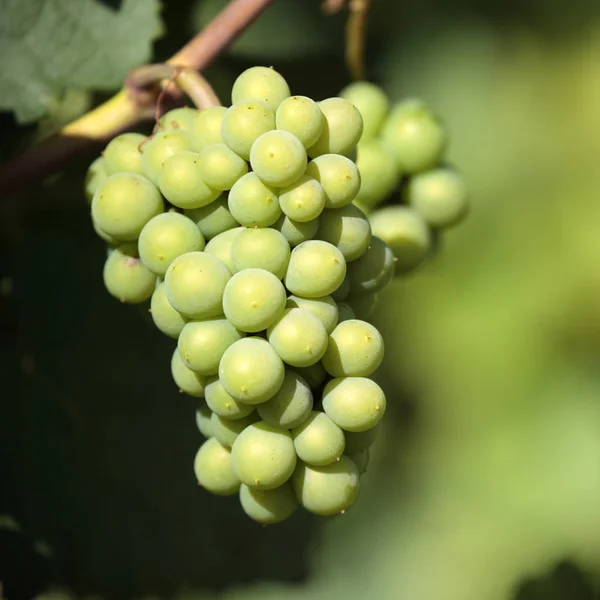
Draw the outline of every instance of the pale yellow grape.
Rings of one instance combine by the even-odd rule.
[[[277,194],[274,188],[261,181],[255,173],[251,172],[240,178],[234,185],[229,193],[228,202],[229,209],[233,217],[242,225],[246,227],[267,227],[274,224],[281,217],[281,211]]]
[[[290,484],[287,483],[272,490],[266,490],[258,489],[242,484],[240,491],[240,503],[245,513],[253,520],[264,525],[280,523],[291,516],[299,506],[299,503]]]
[[[211,422],[212,414],[210,409],[202,399],[196,412],[196,424],[198,429],[203,436],[207,439],[213,437],[212,426]]]
[[[180,130],[189,131],[191,130],[193,121],[197,112],[197,110],[190,107],[181,107],[170,110],[159,119],[158,128],[160,130]]]
[[[252,146],[250,154],[250,164],[255,174],[265,183],[277,187],[286,187],[299,180],[306,170],[307,162],[306,150],[298,138],[286,131],[280,130],[273,130],[265,133],[258,137]]]
[[[187,319],[172,307],[166,296],[164,282],[161,282],[156,288],[152,294],[150,310],[153,321],[156,326],[161,332],[170,337],[177,339],[183,328],[187,322]]]
[[[317,237],[337,247],[343,255],[347,263],[353,261],[366,252],[371,240],[371,225],[363,212],[356,206],[350,204],[338,209],[325,209],[320,217],[320,223]]]
[[[197,152],[209,144],[223,143],[221,132],[222,121],[227,108],[222,106],[216,106],[214,107],[208,107],[197,111],[191,123],[189,134],[192,147]]]
[[[345,444],[344,432],[324,413],[320,411],[312,411],[306,420],[300,425],[291,430],[294,446],[299,459],[310,466],[325,466],[338,460],[344,452]]]
[[[293,442],[289,431],[273,427],[262,421],[250,425],[239,434],[232,447],[233,470],[242,482],[250,487],[267,490],[276,488],[284,484],[293,473],[297,460]]]
[[[227,348],[235,342],[243,338],[243,333],[237,330],[226,318],[214,318],[201,321],[192,321],[187,323],[182,330],[178,340],[178,351],[185,365],[192,370],[203,375],[217,375],[220,359]]]
[[[135,244],[123,244],[110,252],[104,264],[103,275],[104,284],[109,293],[123,303],[140,303],[151,298],[156,285],[156,275],[147,269],[137,256]]]
[[[394,277],[396,261],[393,253],[390,247],[373,232],[370,246],[362,256],[348,265],[348,276],[350,283],[350,290],[352,295],[371,294],[379,291],[388,285]]]
[[[226,193],[221,196],[206,206],[194,209],[185,210],[184,214],[194,221],[206,240],[210,240],[219,234],[234,228],[240,225],[231,214],[228,207],[228,201]]]
[[[219,143],[206,146],[199,151],[201,172],[203,178],[207,185],[218,190],[230,190],[237,180],[248,172],[248,164],[239,156],[223,143]]]
[[[275,129],[275,113],[269,105],[259,100],[242,100],[233,104],[224,114],[221,127],[221,134],[224,142],[228,147],[245,160],[249,160],[252,146],[258,137],[267,132]]]
[[[323,392],[322,405],[324,410],[334,423],[346,431],[355,432],[361,432],[375,427],[381,421],[386,409],[386,397],[379,385],[371,379],[363,377],[346,377],[334,379],[327,383]]]
[[[205,393],[205,389],[207,382],[207,378],[188,369],[180,358],[178,350],[175,348],[171,361],[171,371],[173,379],[180,391],[194,397],[203,398]]]
[[[289,86],[283,76],[272,68],[260,66],[255,66],[246,70],[238,76],[233,85],[232,90],[232,104],[242,100],[253,99],[257,99],[262,101],[269,105],[271,109],[275,111],[284,100],[290,96]]]
[[[319,298],[330,294],[340,286],[346,274],[346,262],[341,252],[330,243],[319,240],[309,240],[294,248],[291,254],[289,265],[285,277],[285,285],[292,294],[308,298]]]
[[[211,424],[213,435],[222,445],[231,448],[236,439],[244,429],[253,423],[257,422],[259,418],[256,412],[252,412],[246,416],[236,419],[230,419],[222,417],[214,412],[211,418]]]
[[[205,395],[206,403],[211,411],[220,416],[233,420],[240,419],[247,416],[254,411],[254,406],[240,403],[225,391],[218,377],[209,377],[205,390]]]
[[[340,322],[330,335],[326,352],[322,359],[323,365],[329,374],[335,377],[353,376],[360,377],[367,377],[373,374],[380,366],[384,355],[384,343],[383,338],[377,329],[372,324],[356,319]]]
[[[325,194],[325,208],[340,208],[352,202],[356,197],[359,191],[361,183],[360,175],[356,164],[347,157],[335,154],[325,154],[310,161],[307,166],[306,174],[315,179],[321,184]]]
[[[338,324],[347,321],[356,319],[356,316],[352,308],[348,303],[344,302],[337,302],[338,310]]]
[[[363,127],[362,140],[376,136],[380,131],[389,111],[389,101],[387,96],[383,90],[378,86],[370,82],[364,81],[358,81],[350,84],[343,89],[340,96],[351,102],[359,111],[361,115],[363,123]]]
[[[236,272],[251,268],[258,268],[271,272],[279,279],[283,278],[287,269],[291,252],[288,242],[280,232],[271,228],[247,228],[234,239],[231,252]]]
[[[362,452],[362,451],[366,450],[372,446],[376,439],[379,431],[379,427],[377,424],[375,427],[359,432],[350,432],[346,431],[344,435],[346,440],[345,449],[345,453],[350,455]]]
[[[292,369],[303,378],[309,386],[311,390],[315,390],[319,388],[325,380],[327,376],[327,374],[320,361],[307,367],[295,367]]]
[[[236,271],[232,255],[232,247],[236,238],[244,229],[244,227],[235,227],[217,235],[209,241],[205,248],[205,252],[214,256],[223,262],[232,274]]]
[[[326,296],[319,298],[315,298],[311,299],[293,295],[289,295],[286,304],[286,308],[300,308],[310,312],[321,321],[327,333],[331,333],[337,324],[338,320],[338,308],[336,303],[331,296]]]
[[[93,161],[87,170],[84,183],[84,191],[87,202],[91,204],[94,195],[99,186],[105,181],[108,176],[104,159],[101,155]]]
[[[306,420],[311,412],[313,404],[313,395],[306,381],[297,373],[290,370],[286,370],[284,381],[280,389],[271,399],[257,407],[257,411],[262,420],[275,427],[290,429],[298,426]]]
[[[194,461],[194,469],[195,475],[199,484],[211,493],[222,496],[228,496],[238,493],[240,486],[240,482],[233,470],[230,450],[219,443],[214,437],[205,441],[196,454]]]
[[[279,390],[284,380],[285,370],[282,360],[267,341],[258,337],[247,337],[235,343],[226,350],[219,365],[219,377],[225,391],[237,400],[247,404],[259,404],[268,400]]]
[[[276,113],[276,127],[289,132],[296,136],[307,149],[317,142],[323,130],[324,122],[323,114],[318,104],[310,98],[303,96],[292,96],[285,99],[279,106]]]
[[[181,130],[169,130],[157,133],[145,142],[143,146],[142,163],[145,176],[158,186],[162,166],[167,159],[180,152],[191,150],[191,145],[189,137],[187,133]]]
[[[372,294],[365,294],[356,296],[352,296],[346,299],[346,302],[352,309],[357,318],[363,320],[368,320],[374,312],[377,306],[379,298],[379,294],[377,292]]]
[[[116,173],[130,173],[143,174],[141,144],[146,140],[146,136],[138,133],[133,133],[129,132],[118,135],[109,142],[102,154],[107,175],[112,175]]]
[[[225,287],[232,274],[222,261],[205,252],[190,252],[175,259],[168,268],[165,278],[165,290],[168,300],[174,308],[187,317],[193,319],[204,319],[222,314],[222,301]]]
[[[346,453],[348,457],[356,464],[358,471],[360,475],[366,473],[368,467],[369,461],[369,449],[367,449],[351,454]]]
[[[319,225],[319,218],[306,222],[297,222],[284,215],[281,215],[277,222],[272,226],[282,233],[292,248],[297,246],[306,241],[313,239],[317,232]]]
[[[305,222],[314,220],[321,214],[325,206],[326,199],[324,191],[320,183],[311,177],[303,175],[300,179],[290,186],[280,189],[279,194],[279,202],[282,212],[291,219],[298,222]]]

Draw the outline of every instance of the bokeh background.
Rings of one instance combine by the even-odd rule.
[[[413,276],[395,280],[383,295],[374,320],[385,336],[386,358],[378,377],[388,393],[389,410],[356,506],[344,516],[326,520],[299,513],[286,523],[266,528],[254,524],[239,509],[236,498],[217,498],[197,488],[191,464],[201,440],[194,421],[195,401],[178,394],[170,378],[169,361],[174,343],[154,330],[145,308],[121,306],[104,291],[100,274],[106,250],[92,232],[81,182],[90,157],[83,158],[48,180],[2,200],[0,207],[0,477],[0,578],[6,598],[85,598],[205,600],[364,600],[578,600],[598,598],[600,574],[600,5],[590,0],[515,0],[375,0],[368,36],[368,75],[395,100],[420,95],[442,115],[451,133],[450,159],[465,173],[473,193],[470,218],[445,237],[439,253]],[[278,0],[206,73],[224,100],[238,72],[254,64],[273,65],[288,78],[293,92],[319,99],[336,94],[349,81],[343,58],[343,15],[323,17],[317,0]],[[107,89],[64,84],[41,120],[19,125],[8,111],[0,114],[1,156],[5,159],[107,97]],[[223,0],[165,0],[160,17],[162,32],[139,62],[166,59],[218,11]],[[138,14],[155,11],[155,1],[138,0]],[[124,10],[117,0],[104,3],[110,11]],[[83,0],[47,0],[67,6]]]

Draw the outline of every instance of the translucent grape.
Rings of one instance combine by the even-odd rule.
[[[192,127],[192,124],[198,110],[188,107],[181,107],[179,108],[173,109],[164,114],[159,120],[158,129],[163,131],[170,130],[181,130],[190,131]]]
[[[224,389],[218,377],[210,377],[205,389],[205,395],[206,403],[212,412],[222,417],[232,420],[236,420],[245,417],[254,411],[254,406],[240,403],[228,394]]]
[[[290,96],[290,92],[289,87],[285,79],[274,69],[260,66],[256,66],[246,70],[238,76],[232,88],[232,104],[242,100],[255,99],[265,102],[274,112],[284,100]]]
[[[283,485],[291,476],[296,465],[297,459],[291,435],[288,431],[273,427],[262,421],[250,425],[238,436],[233,445],[232,450],[233,469],[236,474],[243,483],[251,487],[261,489],[272,489]]]
[[[199,406],[196,412],[196,424],[198,429],[203,436],[207,439],[213,437],[211,419],[213,414],[204,401],[201,401]]]
[[[202,177],[199,154],[191,151],[184,151],[173,155],[164,161],[159,177],[159,186],[162,193],[171,204],[180,208],[189,209],[205,206],[217,198],[221,192],[216,189],[209,187]]]
[[[144,225],[153,217],[164,211],[164,202],[156,187],[146,178],[140,175],[128,173],[118,173],[107,178],[98,188],[92,202],[92,217],[102,231],[115,238],[124,241],[129,241],[137,239]]]
[[[359,453],[370,448],[375,441],[377,437],[379,429],[379,425],[374,427],[360,432],[345,432],[346,445],[345,446],[345,453],[350,455]]]
[[[206,146],[211,144],[222,143],[223,139],[221,133],[222,122],[227,108],[219,106],[209,107],[197,111],[192,121],[189,133],[191,144],[193,149],[198,152]]]
[[[323,189],[320,183],[311,177],[303,175],[299,180],[290,186],[284,188],[279,191],[279,202],[282,212],[291,219],[298,222],[305,222],[314,220],[321,214],[325,206],[326,197]]]
[[[168,301],[166,296],[164,282],[161,282],[156,288],[152,294],[150,311],[153,321],[156,326],[161,332],[170,337],[177,339],[187,321],[187,319],[174,309]]]
[[[246,227],[267,227],[275,223],[281,215],[281,211],[278,198],[274,189],[262,182],[255,173],[248,173],[236,182],[229,193],[228,206],[233,217],[242,225]]]
[[[107,175],[112,175],[118,173],[130,173],[143,174],[141,144],[147,139],[143,134],[129,132],[118,135],[109,142],[102,154]]]
[[[194,221],[206,240],[210,240],[219,234],[234,228],[240,225],[231,214],[228,207],[228,198],[224,194],[206,206],[194,209],[184,210],[184,214]]]
[[[231,448],[233,444],[242,431],[252,424],[259,420],[258,415],[254,411],[246,416],[236,419],[230,419],[222,417],[214,412],[211,418],[211,424],[214,437],[224,446]]]
[[[301,367],[309,366],[319,361],[325,352],[327,345],[327,333],[321,321],[310,312],[299,308],[290,308],[284,310],[280,317],[267,329],[267,339],[271,345],[283,361],[292,366]]]
[[[315,390],[319,388],[325,380],[327,376],[327,374],[320,361],[307,367],[295,367],[292,369],[303,378],[309,386],[311,390]]]
[[[319,229],[317,233],[317,237],[337,247],[345,258],[347,263],[357,259],[365,253],[371,241],[371,225],[362,211],[356,206],[350,204],[338,209],[325,209],[321,215]]]
[[[280,389],[271,399],[257,407],[258,414],[267,424],[283,429],[290,429],[298,426],[306,420],[310,414],[313,404],[313,395],[306,381],[294,371],[286,370],[284,381]]]
[[[240,487],[240,482],[233,470],[230,450],[222,445],[214,438],[210,438],[204,442],[196,454],[194,462],[194,471],[199,484],[210,492],[217,495],[226,496],[232,495],[237,493]]]
[[[105,181],[108,175],[103,157],[97,157],[92,163],[87,170],[84,183],[84,191],[87,202],[91,204],[94,195],[99,186]]]
[[[284,286],[276,276],[264,269],[249,268],[235,274],[228,282],[224,292],[223,301],[223,310],[229,322],[242,331],[256,333],[269,327],[283,312],[286,300],[286,294]]]
[[[252,268],[262,269],[272,273],[279,279],[283,278],[287,269],[291,252],[290,247],[286,239],[279,231],[269,228],[248,228],[241,232],[234,240],[231,251],[233,261],[236,271]]]
[[[395,271],[407,272],[418,266],[430,253],[432,245],[432,237],[430,231],[422,217],[414,209],[404,206],[390,206],[371,213],[370,218],[373,234],[384,241],[390,248],[396,260]]]
[[[382,138],[390,148],[395,158],[400,172],[404,174],[413,174],[433,167],[441,160],[447,143],[447,134],[445,128],[437,116],[433,114],[425,104],[418,100],[408,100],[396,105],[392,110],[382,129]]]
[[[233,243],[238,235],[244,230],[244,227],[235,227],[217,235],[209,241],[205,248],[205,252],[214,256],[223,262],[232,274],[236,270],[233,262],[232,253],[232,249]]]
[[[326,154],[336,154],[347,155],[353,151],[361,137],[363,130],[363,122],[359,110],[350,102],[343,98],[334,97],[321,101],[319,105],[324,117],[323,131],[315,144],[308,149],[308,155],[312,158]]]
[[[223,143],[219,143],[206,146],[199,151],[201,173],[204,180],[208,186],[220,190],[230,190],[237,180],[248,172],[248,165],[244,160]]]
[[[341,323],[350,320],[356,319],[356,316],[351,306],[345,302],[337,302],[338,310],[338,323]]]
[[[446,228],[454,225],[463,219],[468,210],[468,192],[463,178],[455,171],[449,168],[439,168],[416,175],[409,180],[406,190],[406,196],[408,204],[413,207],[429,226],[435,228]]]
[[[360,488],[359,472],[355,463],[346,456],[341,456],[339,461],[323,467],[310,466],[305,463],[299,462],[291,478],[293,488],[296,496],[305,509],[317,515],[328,516],[345,512],[354,504],[358,497]]]
[[[140,234],[138,245],[141,260],[148,269],[157,275],[163,277],[172,261],[183,254],[203,250],[205,246],[205,241],[201,233],[192,220],[185,216],[174,212],[159,214],[150,220],[144,227]]]
[[[240,503],[245,513],[253,520],[264,525],[275,524],[283,521],[291,516],[299,506],[298,501],[295,496],[291,485],[286,484],[271,490],[266,490],[258,489],[242,484],[240,491]]]
[[[348,266],[348,273],[352,295],[357,295],[366,293],[371,294],[381,290],[390,283],[394,276],[395,270],[395,257],[390,247],[373,232],[370,246],[362,256]]]
[[[181,359],[178,350],[175,348],[171,361],[171,371],[173,379],[180,391],[194,397],[204,398],[205,390],[207,381],[206,377],[196,373],[187,368]]]
[[[369,462],[369,451],[370,450],[366,449],[359,452],[351,454],[346,455],[356,464],[358,471],[360,475],[364,474],[367,470]]]
[[[344,432],[324,413],[320,411],[312,411],[309,417],[299,426],[292,429],[291,433],[298,458],[305,463],[312,466],[324,466],[337,461],[344,452],[345,444]]]
[[[352,103],[360,112],[363,122],[363,127],[362,140],[376,136],[379,132],[389,111],[389,101],[384,91],[378,86],[372,83],[364,81],[357,81],[344,88],[339,95]]]
[[[309,299],[294,295],[290,295],[287,300],[286,304],[286,308],[298,308],[306,310],[310,312],[321,321],[327,333],[331,333],[337,324],[338,320],[338,308],[336,303],[331,296],[325,296],[321,298],[317,298]]]
[[[220,359],[227,348],[235,342],[243,338],[243,334],[239,331],[228,321],[222,318],[215,318],[202,321],[191,321],[185,325],[178,339],[178,347],[179,353],[185,365],[192,370],[203,375],[217,375]]]
[[[154,291],[156,283],[156,276],[145,267],[137,255],[135,244],[124,244],[111,251],[106,260],[103,271],[103,278],[106,288],[111,295],[124,303],[140,303],[150,298]]]
[[[282,233],[292,248],[297,246],[306,241],[313,239],[317,232],[319,225],[319,218],[306,222],[297,222],[282,214],[278,221],[272,226]]]
[[[370,379],[362,377],[345,377],[331,380],[324,388],[322,401],[323,409],[332,420],[342,429],[352,432],[361,432],[375,427],[384,415],[386,407],[386,398],[382,390],[377,383]]]
[[[323,114],[318,104],[308,97],[302,96],[292,96],[285,99],[279,106],[276,113],[276,125],[277,129],[288,131],[298,138],[306,149],[315,144],[319,138],[323,130],[324,122]]]
[[[334,377],[345,377],[349,376],[362,377],[367,377],[373,374],[380,366],[384,355],[384,344],[382,336],[376,328],[368,322],[356,319],[340,322],[330,335],[326,352],[322,359],[323,365],[328,373]]]
[[[363,320],[367,320],[371,317],[375,310],[378,302],[379,296],[378,292],[371,294],[365,294],[356,296],[352,296],[347,299],[346,302],[352,309],[357,318]]]
[[[222,301],[225,287],[232,274],[222,261],[205,252],[190,252],[175,259],[168,268],[165,278],[165,291],[170,304],[179,312],[190,319],[203,319],[213,317],[222,314]]]
[[[250,154],[250,163],[255,174],[265,183],[277,187],[283,187],[288,186],[299,180],[306,170],[307,162],[306,150],[298,138],[286,131],[280,130],[273,130],[265,133],[258,137],[252,146]]]
[[[228,147],[245,160],[249,160],[252,146],[258,137],[267,132],[275,129],[275,113],[267,104],[258,100],[244,100],[234,103],[225,113],[222,120],[221,133],[223,140]]]
[[[268,400],[275,395],[283,383],[285,371],[283,362],[268,342],[262,338],[254,337],[247,337],[235,343],[226,350],[221,360],[219,368],[219,377],[226,392],[239,401],[248,404],[259,404]]]
[[[311,240],[302,243],[292,251],[288,268],[285,277],[285,285],[292,294],[308,298],[319,298],[330,294],[340,286],[346,274],[346,262],[341,252],[334,245],[318,240]]]
[[[346,157],[335,154],[324,154],[310,161],[307,166],[306,174],[315,179],[321,184],[325,194],[325,208],[340,208],[352,202],[358,194],[361,184],[360,175],[356,164]]]
[[[177,153],[187,151],[191,149],[191,145],[189,137],[185,131],[172,130],[157,133],[144,144],[143,149],[142,162],[144,175],[150,179],[156,185],[158,185],[162,167],[165,161]]]

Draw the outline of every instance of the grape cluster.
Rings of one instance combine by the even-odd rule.
[[[364,122],[363,133],[357,147],[357,166],[361,176],[361,187],[355,202],[369,217],[373,234],[386,242],[391,248],[397,260],[396,275],[414,271],[435,248],[435,242],[444,230],[458,224],[468,212],[468,192],[462,176],[456,169],[444,163],[444,157],[448,144],[447,130],[439,117],[421,100],[408,99],[391,106],[388,98],[379,87],[369,82],[355,82],[346,87],[340,95],[351,102],[360,110]]]
[[[386,396],[371,377],[383,361],[384,343],[380,333],[369,321],[379,293],[413,257],[406,241],[419,230],[426,239],[430,227],[445,226],[458,218],[458,194],[452,214],[446,185],[440,202],[439,178],[450,171],[427,170],[437,163],[446,140],[442,128],[420,104],[396,108],[389,116],[385,94],[370,84],[353,84],[338,97],[316,102],[305,96],[292,96],[284,78],[272,68],[252,67],[235,80],[230,107],[178,108],[164,114],[150,137],[130,132],[115,137],[90,167],[85,184],[94,230],[108,245],[104,283],[110,294],[124,303],[150,302],[151,317],[159,330],[178,342],[171,359],[172,377],[179,390],[199,400],[196,424],[206,439],[195,456],[194,470],[199,484],[216,495],[238,495],[243,509],[253,519],[266,525],[284,520],[300,506],[317,515],[341,514],[356,501],[378,425],[386,410]],[[396,207],[415,221],[410,226],[397,214],[382,224],[376,210],[369,221],[366,214],[392,192],[403,175],[420,172],[409,180],[411,208]],[[403,220],[402,232],[386,235]]]

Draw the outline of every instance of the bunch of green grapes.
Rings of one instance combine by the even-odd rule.
[[[361,113],[364,125],[363,132],[357,148],[357,165],[361,178],[361,187],[353,203],[369,215],[373,233],[389,245],[397,258],[396,275],[413,271],[433,251],[435,239],[445,230],[457,224],[466,216],[468,209],[468,192],[462,175],[454,168],[443,162],[448,143],[447,132],[440,118],[421,100],[408,99],[391,106],[388,98],[382,89],[370,82],[355,82],[346,87],[340,95],[355,105]]]
[[[218,495],[238,495],[244,512],[259,523],[272,524],[287,518],[300,506],[317,515],[341,514],[355,503],[371,446],[386,408],[386,396],[371,377],[383,361],[384,343],[380,332],[368,321],[379,293],[393,278],[396,264],[391,248],[373,233],[366,214],[353,203],[361,188],[360,174],[353,157],[364,130],[360,111],[343,97],[316,102],[305,96],[292,96],[284,78],[272,68],[254,67],[240,74],[233,87],[231,107],[179,108],[164,114],[151,137],[129,132],[113,139],[89,169],[86,186],[94,229],[109,247],[103,276],[107,290],[119,300],[133,304],[150,300],[151,317],[160,331],[178,341],[170,362],[173,379],[180,391],[198,399],[197,426],[206,439],[195,456],[194,469],[199,485]]]

